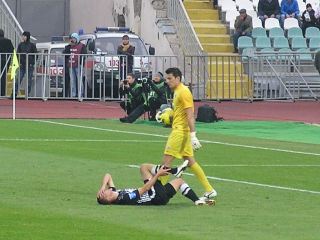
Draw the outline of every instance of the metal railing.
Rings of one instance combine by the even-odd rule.
[[[320,85],[319,74],[315,69],[313,60],[315,52],[301,54],[296,52],[288,53],[270,52],[272,53],[255,53],[251,56],[242,57],[242,62],[244,66],[245,73],[252,79],[252,100],[259,99],[267,100],[268,99],[289,99],[294,101],[296,99],[307,99],[312,98],[316,100],[320,97]]]
[[[120,82],[125,77],[127,73],[125,68],[120,66],[119,58],[127,56],[115,55],[113,56],[109,55],[89,54],[83,55],[56,54],[39,53],[35,54],[17,54],[19,63],[24,62],[26,67],[20,66],[15,76],[17,97],[21,97],[27,99],[41,99],[45,100],[52,99],[74,99],[79,101],[92,99],[97,100],[120,100],[119,90]],[[139,56],[135,55],[134,59],[133,72],[138,80],[146,77],[150,77],[155,73],[159,71],[163,73],[167,68],[178,65],[178,61],[176,56]],[[6,79],[6,84],[0,85],[0,89],[5,88],[5,93],[2,97],[9,97],[12,93],[13,85],[10,74],[9,67],[3,68],[3,74]],[[70,69],[70,56],[79,64]],[[7,53],[6,57],[11,57]]]
[[[172,21],[177,31],[177,34],[179,38],[180,47],[182,51],[181,53],[183,61],[184,74],[186,82],[184,82],[194,88],[200,87],[199,89],[195,89],[195,92],[198,92],[200,96],[205,97],[200,93],[204,91],[201,86],[205,84],[204,79],[208,79],[208,64],[205,52],[194,29],[190,19],[182,1],[180,0],[167,0],[167,14],[168,18]],[[197,79],[197,81],[202,81],[201,84],[194,85],[191,81],[191,79],[196,79],[200,76],[206,76],[206,77]],[[187,57],[186,59],[185,56],[197,56],[196,62],[194,59]],[[195,73],[192,69],[198,69]]]

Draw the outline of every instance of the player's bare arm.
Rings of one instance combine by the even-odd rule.
[[[171,169],[169,168],[165,168],[163,165],[154,176],[146,183],[140,188],[138,189],[140,196],[152,188],[156,182],[159,177],[162,176],[167,175]]]
[[[103,195],[105,190],[111,187],[115,187],[112,177],[108,172],[104,177],[102,183],[102,184],[98,193],[97,196],[98,197],[102,195]]]

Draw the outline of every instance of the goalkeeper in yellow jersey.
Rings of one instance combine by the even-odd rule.
[[[172,131],[167,141],[163,158],[163,163],[166,167],[170,167],[174,158],[184,159],[188,166],[198,179],[203,186],[205,190],[203,197],[205,199],[214,198],[218,194],[217,193],[210,184],[204,172],[201,167],[196,161],[194,157],[193,151],[198,149],[202,146],[196,136],[195,127],[194,108],[193,97],[188,87],[181,82],[182,74],[178,68],[170,68],[166,70],[166,82],[171,90],[174,92],[173,103],[173,114]],[[180,172],[174,175],[181,176]],[[164,179],[166,182],[168,179]]]

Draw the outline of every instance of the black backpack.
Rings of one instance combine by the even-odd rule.
[[[212,107],[206,104],[207,105],[200,106],[198,109],[198,111],[196,121],[210,123],[208,122],[213,122],[218,121],[223,119],[221,118],[219,118],[217,114],[217,111]]]

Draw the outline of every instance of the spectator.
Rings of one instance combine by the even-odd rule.
[[[82,54],[87,54],[87,52],[86,48],[84,44],[80,42],[80,38],[78,34],[79,33],[72,33],[70,37],[70,43],[69,45],[65,47],[64,53],[66,54],[70,54],[69,61],[68,65],[69,69],[71,84],[71,96],[74,97],[79,97],[79,100],[83,95],[83,90],[82,77],[83,75],[81,71],[82,71],[84,64],[84,57],[79,55]]]
[[[239,11],[240,15],[236,17],[235,24],[234,23],[235,32],[233,36],[234,52],[237,53],[238,51],[238,38],[242,36],[251,36],[252,28],[252,17],[248,15],[247,14],[245,9],[242,9]]]
[[[8,39],[4,37],[4,32],[1,28],[0,31],[0,56],[1,54],[0,63],[0,73],[1,77],[0,88],[0,96],[5,96],[6,94],[6,84],[7,72],[9,68],[10,64],[10,57],[13,52],[14,48],[12,43],[11,40]]]
[[[120,104],[121,108],[125,110],[128,115],[136,114],[131,112],[136,111],[140,112],[139,108],[140,109],[144,107],[144,102],[145,102],[143,90],[142,85],[136,82],[135,77],[132,73],[128,73],[127,75],[127,79],[125,80],[120,82],[120,87],[119,91],[120,93],[120,97],[124,97],[125,99]],[[128,123],[133,122],[130,118],[129,120],[128,117],[123,117],[125,118],[120,118],[120,121]]]
[[[302,27],[303,35],[305,36],[306,29],[309,27],[317,27],[317,20],[315,16],[315,12],[312,8],[312,6],[309,2],[306,6],[306,10],[303,12],[301,17],[302,21]]]
[[[70,52],[71,46],[69,43],[67,46],[66,44],[64,51],[63,50],[64,58],[64,80],[64,89],[65,97],[69,97],[71,96],[70,81],[69,63],[70,58]],[[69,41],[71,40],[69,37]],[[67,54],[68,52],[69,54]]]
[[[264,27],[265,20],[268,18],[278,18],[276,19],[280,20],[280,10],[279,1],[277,0],[259,0],[258,7],[258,16],[262,23]]]
[[[30,96],[32,85],[32,80],[36,56],[34,55],[37,53],[37,49],[35,44],[30,41],[31,33],[26,31],[22,33],[22,42],[18,45],[17,52],[18,53],[20,53],[19,64],[20,62],[20,81],[19,79],[20,84],[18,86],[18,81],[16,81],[15,90],[16,90],[15,94],[16,96],[19,91],[19,86],[21,83],[27,71],[28,83],[28,96]],[[27,57],[28,54],[28,59]]]
[[[299,7],[297,1],[298,0],[282,0],[281,5],[281,18],[280,22],[282,29],[284,26],[284,20],[287,18],[295,18],[299,20],[299,13],[300,15]]]
[[[124,35],[122,38],[122,44],[118,46],[117,53],[119,55],[126,55],[126,57],[121,57],[120,60],[120,79],[122,80],[126,79],[126,74],[128,73],[132,73],[133,71],[133,56],[135,51],[135,47],[130,44],[129,41],[129,37],[128,35]]]

